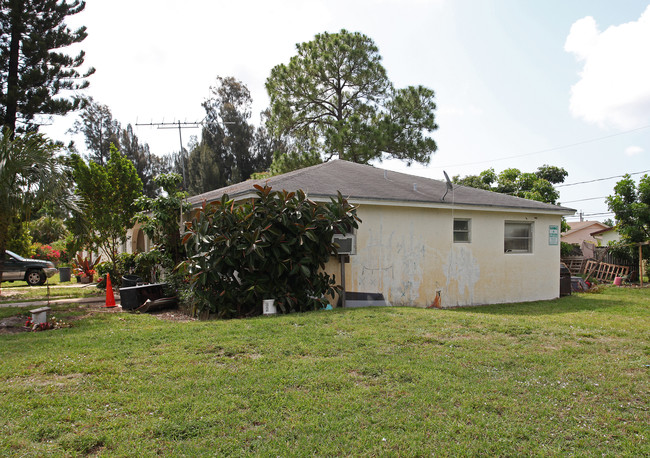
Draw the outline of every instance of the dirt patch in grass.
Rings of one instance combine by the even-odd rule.
[[[105,313],[125,313],[121,307],[115,307],[107,308],[100,304],[76,304],[65,310],[53,310],[50,315],[58,318],[63,314],[63,321],[69,323],[89,318],[96,314]],[[24,326],[29,314],[25,311],[16,315],[4,318],[0,320],[0,335],[14,334],[24,332],[29,332],[31,329]],[[149,314],[161,320],[176,322],[187,322],[198,320],[183,313],[177,309],[173,310],[167,310],[157,311]],[[79,314],[68,315],[66,312],[75,312]]]
[[[1,294],[0,298],[5,301],[13,298],[21,296],[23,294],[22,291],[18,290],[9,290],[3,287],[1,290]]]
[[[25,327],[26,317],[23,315],[17,315],[0,320],[0,335],[5,334],[12,334],[29,331],[27,330],[29,329]]]
[[[187,315],[178,310],[169,310],[165,311],[154,312],[150,314],[161,320],[177,322],[184,322],[197,321],[197,318],[194,318]]]

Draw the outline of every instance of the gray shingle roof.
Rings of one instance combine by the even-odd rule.
[[[295,191],[301,189],[311,198],[325,198],[336,195],[338,190],[351,201],[379,201],[421,204],[462,205],[548,212],[557,212],[561,214],[573,214],[575,210],[568,208],[473,188],[454,185],[454,189],[447,194],[444,200],[442,198],[447,189],[444,181],[415,176],[342,160],[335,160],[261,180],[251,180],[190,197],[189,202],[196,206],[219,199],[225,193],[232,198],[244,198],[255,193],[253,186],[267,184],[275,190]]]

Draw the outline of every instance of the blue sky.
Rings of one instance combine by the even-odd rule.
[[[86,24],[89,36],[83,44],[87,64],[98,68],[86,93],[108,106],[122,123],[201,120],[204,114],[201,106],[217,76],[234,76],[248,85],[254,100],[254,114],[269,104],[263,84],[274,65],[288,62],[297,43],[310,40],[316,33],[345,29],[365,33],[377,43],[389,76],[397,87],[421,84],[436,90],[438,129],[434,135],[439,147],[428,168],[416,164],[409,168],[395,161],[384,161],[382,167],[442,180],[444,169],[450,176],[474,174],[493,166],[497,172],[509,167],[532,172],[544,163],[564,167],[569,173],[567,184],[650,170],[650,1],[549,0],[545,1],[485,0],[446,0],[200,1],[114,0],[110,2],[88,2],[86,10],[70,20],[70,25]],[[586,214],[588,220],[608,218],[604,196],[611,194],[617,178],[561,188],[561,202]],[[138,127],[135,133],[151,146],[153,153],[163,154],[179,150],[178,131]],[[69,141],[65,129],[75,118],[69,115],[46,130],[54,137]],[[183,131],[184,141],[198,131]]]

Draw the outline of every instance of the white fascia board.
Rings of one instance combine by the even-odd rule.
[[[575,214],[575,210],[571,211],[559,208],[556,210],[547,209],[523,208],[512,207],[483,205],[457,204],[449,202],[445,204],[433,202],[409,201],[400,201],[362,198],[361,199],[343,196],[355,205],[366,205],[396,207],[427,208],[437,209],[497,212],[530,213],[544,214],[561,216]],[[256,192],[246,192],[236,196],[228,196],[237,202],[258,197]],[[335,196],[311,196],[306,193],[306,197],[316,202],[330,202],[330,198]],[[193,204],[193,208],[198,208],[202,206],[202,202]]]
[[[446,204],[431,202],[405,201],[398,201],[371,199],[361,199],[347,198],[350,202],[356,205],[368,205],[398,207],[425,208],[453,210],[483,211],[490,212],[536,213],[540,214],[559,215],[573,215],[575,211],[569,211],[559,208],[556,210],[547,209],[523,208],[499,206],[493,206],[477,204],[473,205],[467,204],[454,204],[450,203]],[[329,198],[321,197],[308,197],[312,200],[318,202],[329,202]]]

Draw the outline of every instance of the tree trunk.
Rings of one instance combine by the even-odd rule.
[[[7,239],[9,227],[9,215],[3,214],[6,212],[0,212],[0,286],[2,281],[2,273],[4,269],[4,262]],[[0,295],[1,293],[1,287],[0,289]]]
[[[19,79],[18,75],[19,65],[20,48],[22,33],[24,26],[21,19],[24,3],[22,0],[15,0],[10,2],[10,26],[11,30],[10,51],[7,81],[7,100],[4,123],[4,126],[9,128],[11,132],[11,138],[14,139],[16,124],[19,88]]]

